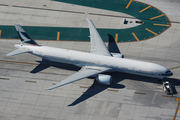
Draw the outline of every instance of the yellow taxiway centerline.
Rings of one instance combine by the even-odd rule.
[[[162,26],[169,26],[171,25],[162,24],[158,24],[154,23],[153,25]]]
[[[127,6],[126,7],[127,10],[128,8],[132,2],[132,0],[130,0]]]
[[[108,89],[106,90],[109,91],[118,92],[118,90]]]
[[[162,97],[172,97],[174,96],[162,95]]]
[[[117,44],[118,40],[118,34],[116,34],[115,37],[115,41]]]
[[[164,16],[164,14],[161,14],[161,15],[154,17],[150,18],[150,20],[151,20]]]
[[[176,69],[180,68],[180,66],[172,68],[168,69],[170,70]]]
[[[57,41],[59,41],[60,36],[60,32],[57,32]]]
[[[154,35],[158,35],[158,34],[152,31],[147,28],[146,29],[146,30],[154,34]]]
[[[90,88],[88,87],[84,86],[80,86],[80,88]]]
[[[31,81],[27,80],[24,82],[36,83],[36,81]]]
[[[135,34],[134,33],[133,31],[132,34],[137,41],[139,41],[139,40]]]
[[[176,101],[179,101],[178,104],[175,114],[173,120],[175,120],[178,110],[179,110],[180,98],[176,98]]]
[[[135,92],[135,94],[139,94],[146,95],[146,93]]]
[[[0,61],[1,62],[7,62],[14,63],[27,64],[34,65],[38,65],[40,64],[33,63],[21,62],[13,61],[1,60]]]
[[[0,78],[0,79],[5,80],[10,80],[7,78]]]
[[[140,13],[146,10],[152,6],[149,6],[145,8],[138,12]]]

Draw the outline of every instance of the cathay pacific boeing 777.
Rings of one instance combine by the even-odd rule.
[[[91,51],[90,53],[71,50],[51,47],[38,45],[26,32],[21,26],[16,24],[15,27],[18,33],[21,40],[21,44],[17,44],[14,46],[18,49],[8,54],[7,55],[7,56],[11,56],[20,54],[25,53],[30,53],[32,54],[51,61],[67,63],[82,67],[78,72],[69,77],[65,79],[59,83],[49,88],[46,89],[50,90],[67,84],[92,76],[96,76],[96,80],[100,83],[106,85],[110,85],[111,83],[112,77],[109,75],[103,74],[101,73],[115,71],[133,74],[144,76],[152,77],[162,79],[165,77],[171,76],[172,72],[167,69],[167,68],[157,64],[153,63],[135,60],[123,58],[123,54],[119,53],[114,54],[109,52],[107,48],[91,20],[87,19],[89,26],[90,35],[91,47]]]

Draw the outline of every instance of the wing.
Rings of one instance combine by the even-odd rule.
[[[76,73],[69,77],[57,84],[51,87],[46,89],[47,90],[51,90],[64,85],[77,81],[82,79],[85,78],[98,74],[103,72],[111,70],[110,68],[100,67],[86,66],[84,67],[83,67]]]
[[[99,54],[108,56],[112,56],[111,55],[108,50],[106,46],[98,32],[96,28],[91,20],[87,19],[89,25],[90,37],[91,41],[90,39],[91,43],[91,53]]]

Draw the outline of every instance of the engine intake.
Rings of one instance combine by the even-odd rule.
[[[98,77],[97,75],[96,79],[98,82],[99,83],[106,85],[110,85],[112,80],[112,77],[110,75],[98,74]]]
[[[124,55],[123,54],[115,53],[111,53],[113,57],[122,58],[124,58]]]

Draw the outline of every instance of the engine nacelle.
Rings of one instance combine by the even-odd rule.
[[[123,58],[124,58],[124,55],[123,54],[115,53],[110,53],[114,56],[112,57]]]
[[[96,79],[98,82],[99,83],[107,85],[110,85],[112,80],[112,77],[109,75],[98,74],[98,77],[97,75]]]

